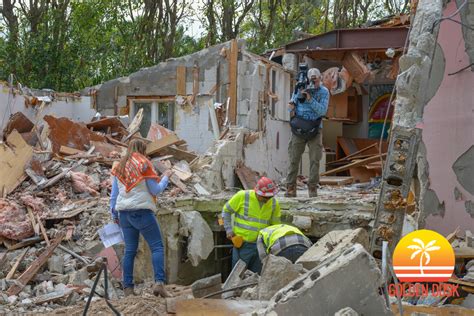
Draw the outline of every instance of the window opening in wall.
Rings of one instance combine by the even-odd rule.
[[[132,100],[131,105],[131,118],[133,118],[137,112],[141,109],[143,109],[143,117],[142,122],[139,129],[140,133],[143,137],[146,137],[150,128],[153,123],[156,123],[162,126],[171,130],[174,130],[174,102],[170,101],[147,99],[148,100]]]
[[[276,92],[276,71],[274,70],[272,70],[272,75],[271,90],[273,94],[274,96]],[[275,113],[276,97],[275,99],[272,95],[271,100],[271,116],[275,117],[276,111]]]

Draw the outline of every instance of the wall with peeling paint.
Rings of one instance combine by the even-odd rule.
[[[426,228],[434,229],[446,235],[460,225],[462,231],[474,228],[474,88],[474,72],[469,68],[456,74],[448,75],[471,64],[466,49],[465,37],[459,24],[446,20],[441,23],[438,39],[438,45],[431,73],[428,98],[432,97],[424,108],[422,128],[423,132],[422,136],[428,163],[430,189],[424,197],[426,217]],[[448,16],[456,10],[456,3],[452,1],[445,8],[443,15]],[[471,21],[474,21],[474,4],[469,4],[464,10],[470,10]],[[471,35],[469,48],[474,45]],[[459,20],[459,14],[454,18]]]
[[[40,123],[43,123],[42,118],[46,115],[52,115],[58,117],[66,117],[77,121],[88,122],[96,113],[94,109],[91,109],[91,102],[90,97],[82,96],[84,97],[77,98],[61,97],[46,105],[40,115]],[[18,112],[22,112],[34,123],[35,123],[37,112],[35,107],[25,107],[25,97],[17,92],[14,94],[11,93],[9,87],[0,83],[0,133],[6,125],[11,114]]]

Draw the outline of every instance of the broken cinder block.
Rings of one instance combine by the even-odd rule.
[[[212,293],[218,292],[222,289],[221,282],[221,274],[217,274],[212,276],[195,281],[191,286],[192,292],[194,297],[196,298],[200,298]]]
[[[54,273],[63,274],[64,272],[64,260],[63,256],[54,255],[48,259],[48,268],[49,272]]]
[[[268,300],[279,290],[305,272],[305,270],[301,264],[294,264],[289,260],[283,257],[277,256],[270,254],[264,259],[261,276],[258,287],[258,298],[261,300]]]
[[[380,271],[374,258],[359,243],[344,249],[339,249],[318,266],[292,282],[275,294],[270,301],[269,307],[265,310],[265,314],[274,313],[281,315],[312,315],[316,310],[318,315],[332,315],[345,307],[349,306],[362,315],[393,315],[391,311],[387,309],[384,299],[379,293],[379,288],[383,282]]]
[[[296,262],[302,264],[304,268],[311,269],[315,267],[333,253],[340,249],[343,249],[357,243],[361,244],[366,249],[368,249],[369,243],[369,237],[367,231],[362,228],[358,228],[354,230],[335,230],[328,233],[319,240],[300,257]]]

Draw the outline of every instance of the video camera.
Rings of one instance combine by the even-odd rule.
[[[312,92],[315,88],[313,82],[309,80],[307,73],[308,73],[308,65],[305,63],[300,63],[299,66],[299,70],[297,78],[297,82],[295,86],[295,93],[297,94],[297,98],[299,102],[303,102],[306,98],[304,93],[302,93],[302,90],[306,90],[308,93],[312,93]]]

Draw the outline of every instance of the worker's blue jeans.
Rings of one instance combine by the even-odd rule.
[[[260,274],[262,266],[261,262],[259,258],[256,243],[244,242],[240,248],[233,248],[232,257],[232,266],[233,268],[240,258],[242,260],[247,264],[247,269],[253,272]]]
[[[308,249],[305,245],[296,244],[291,246],[290,246],[282,250],[278,253],[278,256],[284,257],[289,260],[293,263],[295,263],[298,258],[305,253]]]
[[[134,259],[137,253],[139,238],[140,232],[148,244],[151,251],[155,282],[165,282],[164,261],[164,255],[162,239],[160,229],[154,213],[151,210],[145,209],[140,210],[127,210],[119,211],[119,222],[123,233],[125,244],[125,253],[123,259],[123,288],[134,287],[133,278]]]

